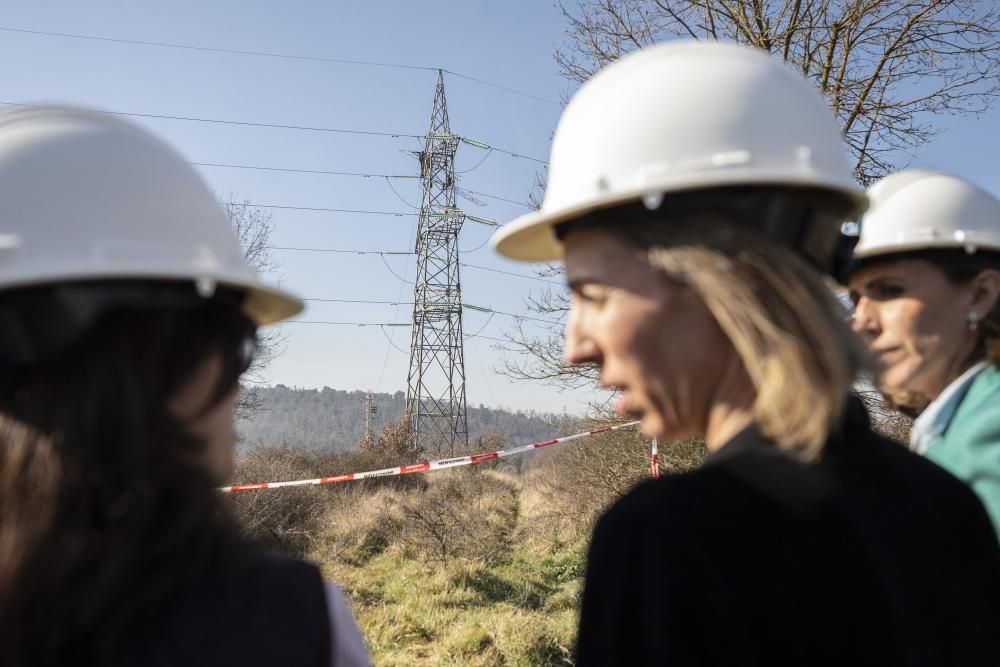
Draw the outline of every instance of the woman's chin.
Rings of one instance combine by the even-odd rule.
[[[635,415],[636,418],[640,420],[639,431],[645,437],[665,440],[669,439],[668,431],[665,427],[663,420],[656,415],[651,413],[645,413],[640,415]]]

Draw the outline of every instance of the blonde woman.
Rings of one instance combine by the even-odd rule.
[[[950,475],[872,432],[862,406],[848,398],[865,356],[819,271],[834,270],[839,222],[866,207],[844,160],[839,131],[819,95],[798,74],[761,52],[732,45],[678,42],[639,51],[606,68],[582,87],[565,110],[554,138],[546,196],[541,210],[509,224],[493,239],[498,252],[519,260],[563,261],[572,297],[564,349],[568,361],[599,365],[602,386],[617,391],[619,412],[641,419],[642,433],[664,439],[703,436],[711,455],[699,470],[644,483],[616,503],[597,523],[589,554],[577,646],[577,665],[973,665],[989,656],[1000,619],[1000,549],[977,497]]]
[[[868,189],[873,205],[863,221],[849,288],[855,307],[853,325],[879,360],[878,386],[892,401],[911,414],[919,414],[911,431],[911,449],[933,460],[972,486],[989,512],[995,528],[1000,532],[1000,202],[993,195],[958,177],[933,171],[913,170],[892,174]]]

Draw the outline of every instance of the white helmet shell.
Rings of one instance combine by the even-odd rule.
[[[972,253],[979,249],[1000,250],[1000,201],[994,195],[959,177],[935,171],[914,169],[897,172],[878,181],[867,190],[872,205],[861,221],[860,236],[853,255],[859,259],[885,254],[940,248],[963,248]]]
[[[732,44],[686,40],[667,43],[639,50],[606,67],[581,87],[563,112],[552,143],[546,192],[541,208],[502,227],[492,239],[496,251],[511,258],[530,261],[560,260],[563,250],[552,229],[557,224],[598,209],[661,194],[741,185],[775,185],[816,188],[843,196],[851,216],[864,210],[867,200],[855,182],[845,154],[841,131],[820,93],[796,71],[758,49]]]
[[[247,265],[231,224],[208,187],[180,155],[146,130],[108,114],[67,107],[40,106],[20,108],[0,113],[0,290],[73,282],[101,280],[191,280],[203,290],[219,285],[246,290],[245,311],[258,324],[274,323],[302,311],[302,303],[292,295],[261,283],[253,269]]]

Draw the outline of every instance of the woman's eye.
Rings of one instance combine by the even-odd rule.
[[[588,303],[597,304],[603,303],[606,299],[606,294],[603,290],[591,289],[589,290],[582,290],[579,295],[582,301],[584,301]]]
[[[902,285],[890,284],[878,284],[873,288],[874,296],[879,299],[890,299],[900,297],[904,292]]]

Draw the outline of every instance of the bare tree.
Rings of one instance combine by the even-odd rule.
[[[279,263],[270,252],[270,236],[273,230],[272,214],[268,210],[252,206],[249,200],[239,200],[231,194],[223,205],[226,214],[232,224],[248,264],[261,274],[273,272],[279,268]],[[261,410],[262,405],[257,390],[264,383],[263,370],[270,362],[283,351],[284,338],[273,328],[258,331],[258,351],[249,370],[242,376],[240,397],[237,404],[238,417],[246,418]]]
[[[977,114],[986,110],[1000,91],[1000,5],[974,0],[582,0],[573,9],[560,0],[560,8],[568,23],[567,40],[555,55],[564,76],[581,82],[601,67],[632,50],[671,38],[717,39],[753,45],[783,58],[816,84],[825,95],[842,126],[855,163],[856,177],[865,185],[897,167],[937,132],[933,118],[940,114]]]
[[[626,53],[651,44],[675,38],[714,39],[750,44],[783,58],[812,80],[826,97],[843,128],[859,182],[865,185],[901,165],[938,131],[933,122],[940,114],[977,114],[987,109],[1000,92],[1000,3],[973,0],[581,0],[573,5],[561,0],[558,4],[567,22],[566,39],[556,52],[556,60],[564,77],[579,82]],[[505,349],[510,353],[500,371],[513,378],[547,382],[563,387],[584,386],[596,377],[595,369],[575,367],[564,362],[560,325],[543,329],[522,324],[507,332]],[[568,306],[564,293],[547,288],[529,298],[526,309],[562,321]],[[541,273],[551,275],[556,269],[547,266]]]

